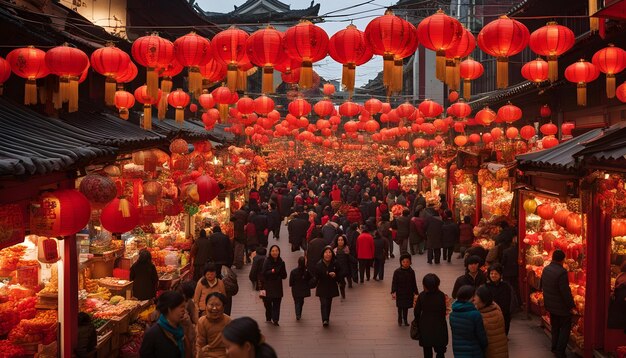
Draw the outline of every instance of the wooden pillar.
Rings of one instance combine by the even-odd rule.
[[[59,273],[59,313],[59,319],[61,323],[61,332],[60,357],[71,357],[73,351],[77,344],[77,335],[78,325],[77,321],[78,311],[78,261],[76,239],[76,235],[71,235],[60,241],[62,256],[62,264]]]

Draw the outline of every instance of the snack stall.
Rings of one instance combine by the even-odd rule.
[[[449,174],[447,184],[448,188],[448,192],[451,196],[449,199],[451,209],[455,218],[459,221],[466,216],[470,216],[475,224],[479,222],[481,217],[481,190],[478,184],[477,176],[482,160],[480,154],[467,151],[459,150],[455,162],[451,163],[448,169]]]

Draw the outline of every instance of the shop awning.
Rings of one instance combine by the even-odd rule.
[[[211,140],[215,142],[225,142],[234,140],[234,135],[225,131],[226,126],[222,124],[215,124],[213,130],[209,131],[205,130],[203,122],[187,119],[181,124],[177,123],[173,120],[169,119],[159,120],[153,117],[153,130],[168,137],[169,139],[173,139],[179,137],[189,140]]]
[[[626,20],[626,0],[612,0],[614,1],[607,0],[605,7],[601,9],[592,15],[592,17],[605,18],[617,20]]]
[[[575,157],[577,153],[584,149],[587,142],[597,138],[602,135],[603,129],[596,129],[562,143],[552,148],[522,155],[516,157],[521,167],[535,167],[561,169],[574,169],[578,163]]]
[[[585,148],[576,154],[577,157],[584,157],[585,160],[619,160],[626,159],[626,122],[620,122],[605,130],[601,136],[585,144]]]

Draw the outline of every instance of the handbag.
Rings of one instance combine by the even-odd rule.
[[[410,329],[410,335],[411,339],[415,340],[419,340],[420,339],[419,322],[415,319],[411,322]]]

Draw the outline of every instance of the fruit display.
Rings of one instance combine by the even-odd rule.
[[[16,344],[32,344],[37,343],[48,344],[56,340],[58,315],[56,310],[49,310],[47,311],[41,311],[33,318],[20,321],[18,325],[9,333],[8,338],[10,341]]]
[[[26,246],[22,245],[16,245],[0,250],[0,272],[7,271],[15,271],[17,268],[19,262],[26,250]]]
[[[20,346],[14,344],[8,340],[0,340],[0,358],[14,358],[21,357],[27,354],[26,350]]]
[[[488,189],[482,188],[482,216],[485,218],[490,218],[494,216],[502,216],[500,215],[508,216],[511,210],[511,207],[514,195],[510,190],[504,188]]]

